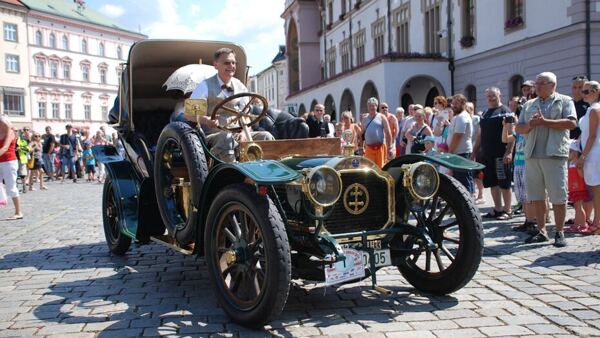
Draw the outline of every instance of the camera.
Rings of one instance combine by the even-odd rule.
[[[515,123],[515,117],[514,115],[504,116],[504,121],[507,123]]]

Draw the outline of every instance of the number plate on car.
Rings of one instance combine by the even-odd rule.
[[[363,257],[360,251],[344,247],[343,252],[346,257],[344,261],[337,262],[331,265],[325,266],[325,281],[326,285],[333,285],[348,281],[359,279],[365,276]]]
[[[378,250],[374,250],[375,266],[378,267],[388,266],[391,265],[391,259],[390,250],[388,249],[380,249]],[[365,251],[361,251],[362,253],[364,266],[365,268],[369,268],[370,264],[369,252]]]

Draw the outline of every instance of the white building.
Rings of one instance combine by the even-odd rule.
[[[0,48],[4,66],[0,69],[0,114],[6,114],[16,128],[20,128],[26,125],[30,125],[31,119],[31,109],[28,91],[29,72],[26,22],[27,8],[16,0],[0,0],[0,22],[2,22],[3,33],[3,37],[0,41]]]
[[[279,51],[273,60],[271,65],[254,76],[252,77],[250,90],[258,93],[264,96],[268,100],[270,107],[281,110],[288,109],[286,102],[286,98],[288,94],[287,73],[287,64],[285,56],[285,46],[279,46]]]
[[[508,95],[517,90],[524,79],[530,79],[541,71],[555,71],[559,79],[559,90],[568,94],[571,77],[578,75],[600,76],[600,63],[591,57],[599,53],[600,41],[600,0],[590,0],[589,14],[590,20],[586,21],[586,0],[507,0],[487,1],[465,0],[287,0],[284,11],[290,94],[287,99],[289,105],[298,105],[300,113],[311,110],[317,102],[325,103],[326,111],[336,118],[342,110],[351,110],[357,118],[360,111],[366,111],[366,100],[373,95],[393,107],[417,103],[431,105],[435,96],[462,92],[484,107],[483,90],[492,85],[497,86]],[[589,22],[590,33],[586,33],[586,22]]]
[[[28,17],[29,65],[31,70],[29,80],[32,111],[32,122],[34,130],[43,131],[45,126],[50,125],[57,132],[62,132],[66,123],[79,127],[88,126],[93,132],[104,122],[117,94],[121,64],[126,62],[130,46],[136,41],[143,39],[144,35],[130,31],[119,26],[101,14],[85,7],[84,1],[46,0],[22,0],[29,9]]]

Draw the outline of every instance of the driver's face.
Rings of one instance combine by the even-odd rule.
[[[223,80],[227,81],[233,77],[236,71],[236,61],[235,54],[230,53],[228,54],[221,54],[217,60],[215,60],[214,65],[217,70],[219,77]]]

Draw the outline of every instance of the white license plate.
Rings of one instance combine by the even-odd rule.
[[[325,281],[326,285],[333,285],[348,281],[359,279],[365,276],[364,264],[363,259],[362,252],[354,249],[344,248],[343,252],[346,257],[346,260],[338,262],[330,266],[329,265],[325,266]]]
[[[391,265],[391,257],[390,250],[388,249],[380,249],[378,250],[374,250],[375,266],[378,267],[382,267]],[[365,251],[361,251],[362,253],[364,266],[365,268],[369,268],[370,267],[369,252]]]

